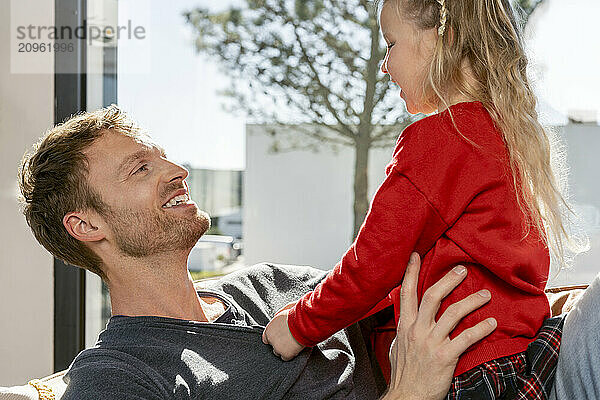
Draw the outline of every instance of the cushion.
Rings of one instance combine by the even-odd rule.
[[[0,387],[0,400],[58,400],[65,393],[66,385],[62,378],[66,371],[65,370],[46,377],[44,378],[31,380],[27,385],[4,388]]]

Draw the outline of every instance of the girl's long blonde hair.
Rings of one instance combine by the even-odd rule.
[[[551,163],[551,146],[556,138],[539,123],[536,108],[536,99],[527,77],[527,60],[521,34],[521,25],[509,0],[384,0],[378,2],[379,11],[385,2],[394,1],[399,15],[408,18],[420,29],[437,28],[439,33],[428,75],[423,87],[424,98],[431,99],[431,103],[448,109],[451,95],[460,95],[474,101],[480,101],[488,111],[503,136],[508,152],[517,203],[524,216],[523,238],[527,237],[533,227],[551,251],[553,260],[563,267],[568,265],[565,248],[577,253],[587,248],[585,236],[576,239],[569,234],[569,216],[574,216],[566,195],[565,167],[560,155]],[[475,80],[468,80],[463,70],[465,60],[469,63]]]

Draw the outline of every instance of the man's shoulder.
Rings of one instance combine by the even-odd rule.
[[[145,367],[145,364],[135,357],[125,352],[120,351],[117,349],[99,347],[97,344],[95,347],[89,348],[82,351],[77,355],[69,367],[64,379],[68,384],[70,379],[78,374],[82,373],[86,374],[95,371],[113,369],[135,374]]]
[[[82,351],[72,362],[63,379],[67,385],[65,393],[61,399],[65,400],[72,399],[93,399],[98,398],[113,399],[161,399],[161,386],[156,384],[156,378],[150,369],[139,360],[126,353],[113,349],[94,347]]]

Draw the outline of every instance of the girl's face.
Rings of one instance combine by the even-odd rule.
[[[387,51],[381,67],[382,72],[390,75],[391,80],[401,88],[400,96],[404,99],[408,113],[415,114],[420,112],[427,114],[434,112],[437,107],[428,103],[422,93],[423,84],[427,78],[430,63],[437,38],[437,32],[436,28],[422,30],[406,18],[399,15],[396,5],[393,1],[385,1],[381,11],[380,20],[381,30],[387,45]]]

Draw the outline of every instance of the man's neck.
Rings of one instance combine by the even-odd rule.
[[[198,296],[187,268],[187,253],[174,254],[170,253],[158,256],[138,259],[119,257],[119,259],[111,260],[108,266],[109,289],[113,315],[142,316],[160,316],[188,320],[204,321],[208,320],[203,309],[203,302]]]

